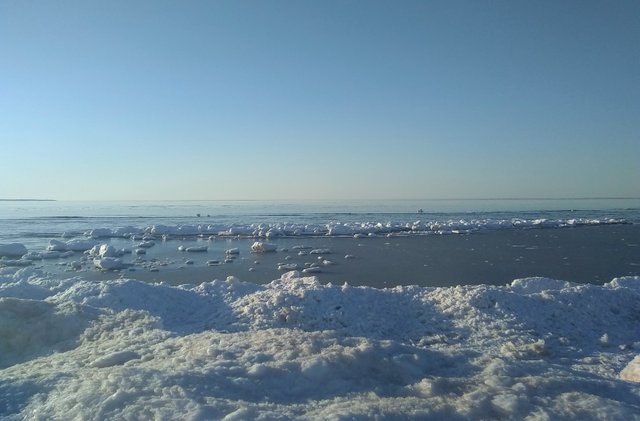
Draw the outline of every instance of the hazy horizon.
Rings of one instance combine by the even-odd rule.
[[[489,202],[494,201],[498,202],[502,201],[506,202],[513,201],[610,201],[640,200],[640,197],[478,197],[474,198],[452,197],[447,198],[443,197],[437,198],[433,197],[413,198],[369,198],[347,199],[314,198],[300,199],[283,198],[263,199],[251,199],[247,198],[233,199],[166,199],[161,198],[155,199],[129,199],[125,200],[115,199],[57,199],[45,198],[41,199],[27,198],[0,198],[0,202],[117,202],[209,202],[308,202],[387,202],[418,202],[423,201],[444,202],[449,201],[453,202],[458,201],[485,201]]]

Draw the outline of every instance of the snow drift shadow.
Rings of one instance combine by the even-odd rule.
[[[1,297],[0,302],[0,369],[26,361],[36,357],[72,349],[77,346],[76,340],[80,335],[101,312],[93,309],[88,309],[73,303],[57,304],[45,301],[7,297]]]
[[[295,404],[315,400],[325,400],[354,393],[372,393],[378,396],[390,397],[411,395],[413,386],[436,373],[439,377],[443,375],[443,367],[455,367],[454,372],[461,370],[468,373],[476,370],[458,357],[403,344],[393,341],[378,341],[365,338],[338,338],[331,332],[316,332],[308,333],[287,329],[272,329],[263,331],[237,334],[233,340],[245,347],[242,353],[220,358],[204,372],[195,370],[170,376],[166,383],[179,385],[187,395],[195,397],[209,396],[218,399],[236,400],[241,395],[245,401],[257,403]],[[266,349],[269,357],[259,362],[247,360],[245,356],[263,355]],[[233,344],[226,345],[233,350]]]

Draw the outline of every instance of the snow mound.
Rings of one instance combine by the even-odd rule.
[[[44,419],[421,419],[637,419],[640,396],[640,303],[636,278],[619,278],[603,286],[574,284],[542,278],[521,279],[502,287],[481,285],[446,288],[397,287],[388,289],[321,284],[317,278],[292,271],[265,285],[248,284],[232,277],[194,285],[169,286],[124,279],[98,282],[80,279],[57,279],[30,268],[0,270],[0,418],[22,419],[36,413]]]

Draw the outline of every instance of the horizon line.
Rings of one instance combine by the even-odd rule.
[[[276,202],[291,201],[306,202],[311,201],[315,202],[332,201],[352,201],[356,202],[361,201],[432,201],[523,201],[528,200],[551,201],[588,200],[640,200],[640,196],[579,196],[577,197],[497,197],[475,198],[454,197],[450,198],[439,197],[433,198],[358,198],[354,199],[340,198],[312,198],[302,199],[298,198],[254,199],[42,199],[26,198],[8,199],[0,198],[0,202],[55,202],[59,201],[66,202],[159,202],[163,201],[170,202]]]

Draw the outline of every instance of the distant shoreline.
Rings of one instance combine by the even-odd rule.
[[[509,197],[499,198],[495,197],[481,198],[418,198],[400,199],[396,198],[384,199],[277,199],[142,199],[138,200],[126,199],[111,199],[61,200],[65,202],[85,201],[90,202],[369,202],[373,201],[382,202],[410,202],[431,201],[435,202],[448,201],[506,201],[584,201],[593,200],[597,201],[610,200],[640,200],[640,197],[564,197],[560,198],[546,197]],[[0,198],[0,202],[57,202],[57,199],[6,199]]]
[[[57,200],[53,199],[0,199],[0,202],[54,202]]]

